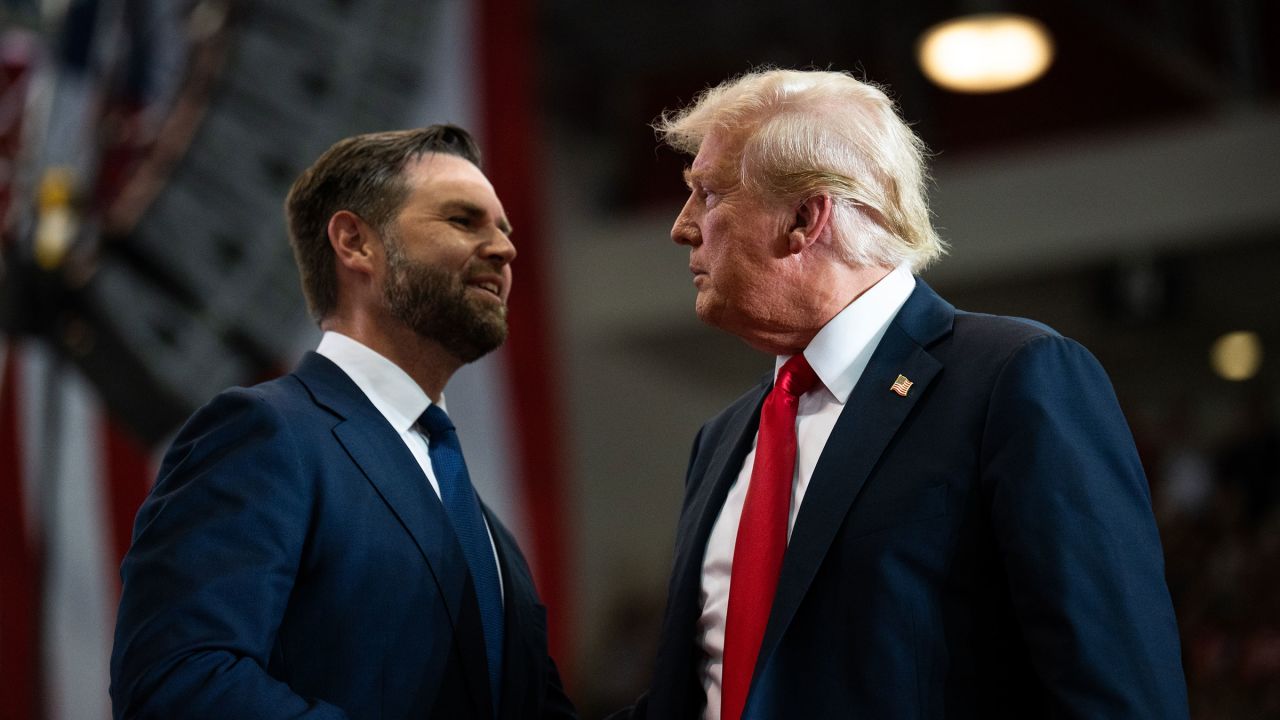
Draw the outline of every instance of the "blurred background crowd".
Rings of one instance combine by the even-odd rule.
[[[1272,0],[792,0],[787,2],[514,0],[0,0],[0,715],[4,719],[104,718],[112,616],[132,515],[153,477],[155,457],[185,417],[220,389],[285,372],[318,337],[306,316],[283,229],[281,202],[292,178],[334,140],[356,132],[451,121],[480,136],[488,172],[517,230],[511,340],[500,354],[460,373],[447,392],[480,491],[522,536],[551,615],[553,644],[584,717],[596,717],[629,701],[648,683],[689,447],[698,426],[771,367],[771,360],[696,322],[686,252],[667,237],[684,195],[681,158],[657,146],[648,122],[722,79],[760,65],[833,68],[884,84],[933,153],[935,222],[952,250],[924,279],[962,309],[1033,317],[1086,344],[1110,373],[1146,466],[1182,636],[1194,718],[1280,718],[1280,307],[1280,9]],[[999,13],[1032,19],[1006,37]],[[941,26],[977,16],[978,26]]]

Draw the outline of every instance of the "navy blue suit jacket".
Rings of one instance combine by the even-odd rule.
[[[1188,716],[1178,637],[1144,473],[1107,376],[1086,349],[1041,325],[1022,320],[958,312],[921,281],[890,326],[843,410],[815,469],[792,533],[750,691],[745,718],[1018,718],[1144,718],[1174,720]],[[705,699],[700,683],[701,653],[696,643],[701,569],[709,533],[750,448],[770,378],[704,425],[692,449],[654,685],[630,714],[658,720],[699,718]],[[914,383],[904,398],[889,389],[900,373]]]
[[[401,438],[343,371],[323,357],[310,352],[293,374],[252,388],[225,391],[189,420],[165,457],[156,486],[138,513],[132,546],[122,565],[123,588],[111,665],[111,689],[115,718],[493,718],[478,607],[465,561],[437,497]],[[562,718],[575,716],[547,650],[545,610],[539,603],[528,568],[512,536],[486,507],[504,582],[506,633],[500,718]]]

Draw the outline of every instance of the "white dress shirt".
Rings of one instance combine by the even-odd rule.
[[[440,491],[429,454],[428,437],[418,425],[418,419],[432,403],[426,393],[403,369],[387,358],[356,340],[335,331],[325,331],[315,352],[332,361],[351,379],[398,434],[417,462],[436,495],[440,498]],[[482,514],[493,550],[495,566],[499,568],[499,590],[504,593],[499,561],[491,530]],[[439,405],[447,414],[445,399],[442,393]]]
[[[788,538],[792,530],[812,474],[840,413],[888,327],[916,286],[913,276],[907,266],[897,267],[822,327],[803,353],[819,380],[814,388],[800,397],[797,416],[797,458],[788,521]],[[703,720],[720,720],[724,639],[733,559],[739,523],[755,457],[755,439],[711,531],[702,566],[700,599],[702,609],[698,625],[698,641],[703,653],[702,683],[707,697]],[[779,356],[775,363],[775,379],[779,369],[791,356]]]

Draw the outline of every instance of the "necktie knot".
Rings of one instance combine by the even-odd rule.
[[[778,374],[775,386],[779,389],[797,398],[812,389],[817,381],[817,376],[802,353],[797,353],[784,364]]]
[[[433,438],[438,437],[439,433],[454,432],[455,427],[448,415],[439,405],[431,404],[422,414],[419,418],[418,423]]]

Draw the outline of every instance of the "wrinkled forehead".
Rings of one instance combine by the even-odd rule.
[[[412,186],[420,186],[430,184],[472,184],[493,192],[492,185],[479,167],[463,157],[446,153],[429,152],[407,161],[402,173]]]
[[[431,153],[412,161],[406,166],[404,174],[410,197],[422,201],[442,201],[453,198],[464,198],[497,210],[500,214],[501,204],[490,181],[479,168],[466,159],[454,155]]]
[[[409,189],[409,201],[438,206],[463,204],[493,216],[499,226],[506,226],[507,222],[502,205],[490,181],[479,168],[466,159],[458,156],[431,152],[406,165],[405,175]]]
[[[692,180],[704,178],[724,181],[740,179],[742,175],[742,163],[743,153],[750,136],[748,132],[736,129],[713,128],[703,139],[686,173],[686,178]]]

